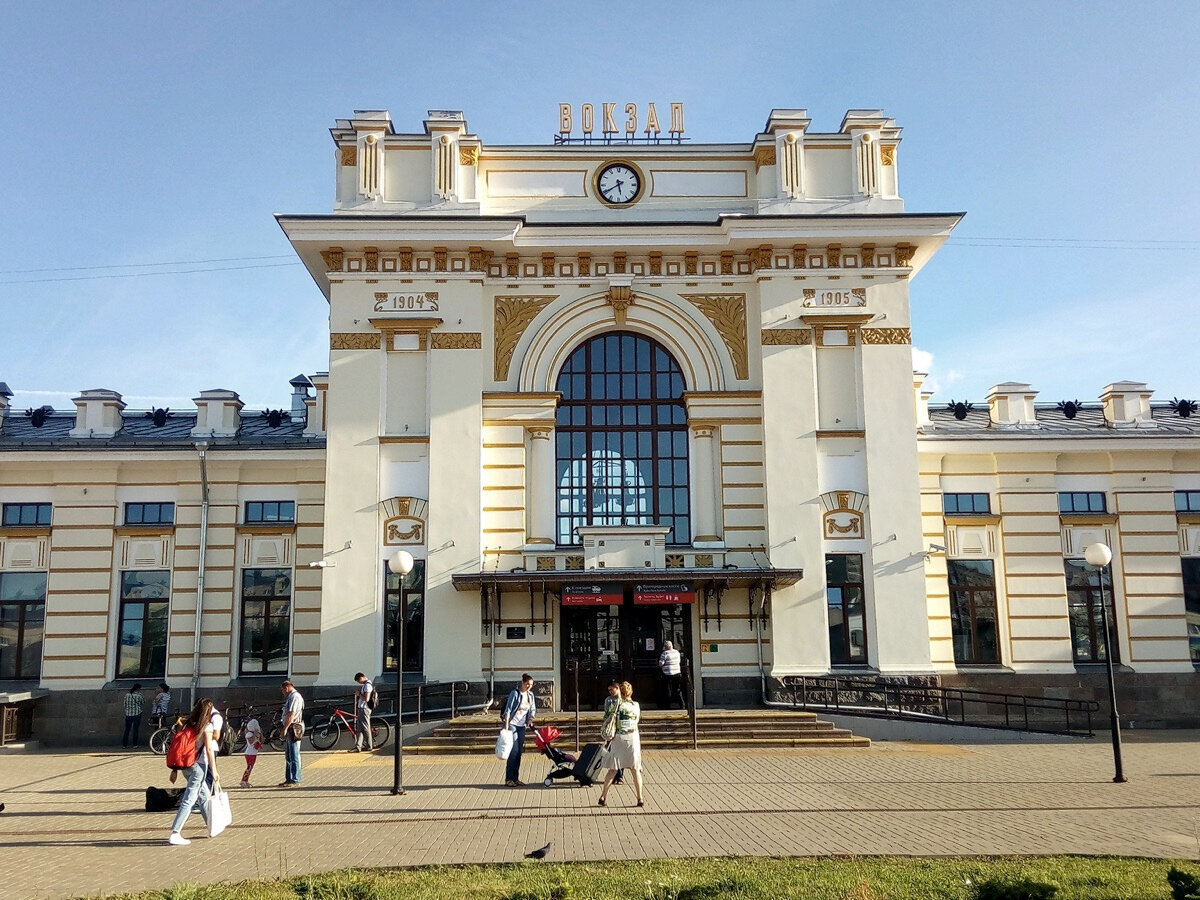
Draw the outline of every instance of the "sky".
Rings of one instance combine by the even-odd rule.
[[[750,142],[773,108],[807,108],[816,132],[836,131],[846,108],[881,108],[905,130],[896,161],[907,212],[967,212],[955,234],[911,284],[915,366],[929,372],[935,402],[984,399],[990,386],[1007,380],[1031,383],[1042,401],[1093,400],[1113,380],[1147,381],[1158,400],[1200,397],[1195,345],[1200,328],[1200,207],[1194,187],[1200,132],[1200,2],[1026,2],[635,2],[275,3],[0,2],[0,242],[0,373],[19,409],[44,403],[66,410],[81,389],[112,388],[133,408],[189,408],[201,389],[235,389],[249,408],[287,406],[290,377],[328,369],[327,304],[273,219],[274,214],[326,214],[333,208],[334,155],[328,128],[357,109],[389,109],[398,131],[419,132],[427,109],[463,109],[470,130],[488,144],[549,144],[561,102],[684,102],[692,142]]]

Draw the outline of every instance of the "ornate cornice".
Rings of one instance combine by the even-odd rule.
[[[762,330],[762,345],[767,346],[796,346],[812,344],[812,333],[810,329],[803,328],[775,328]]]
[[[528,326],[541,311],[555,299],[557,295],[543,296],[496,296],[494,306],[494,377],[497,382],[507,380],[509,367],[516,347]]]
[[[467,349],[476,350],[482,348],[482,340],[481,333],[475,332],[432,332],[432,350],[462,350]]]
[[[862,328],[859,332],[862,344],[911,344],[911,328]]]
[[[332,247],[320,252],[326,267],[327,272],[340,272],[344,264],[344,250],[340,247]]]
[[[736,377],[742,380],[748,379],[748,364],[746,310],[746,294],[681,294],[682,297],[690,302],[703,312],[720,334],[731,356]]]
[[[378,350],[381,346],[381,335],[377,332],[370,333],[330,333],[330,350]]]

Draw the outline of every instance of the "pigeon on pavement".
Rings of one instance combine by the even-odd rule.
[[[544,859],[552,846],[552,842],[548,842],[544,847],[537,849],[525,854],[525,857],[539,860]]]

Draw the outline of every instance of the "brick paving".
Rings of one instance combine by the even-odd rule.
[[[235,823],[223,836],[207,840],[199,814],[191,817],[183,833],[195,839],[188,848],[165,845],[171,814],[143,812],[145,786],[167,784],[163,759],[144,753],[33,753],[0,755],[0,856],[5,862],[0,891],[6,898],[95,896],[192,883],[285,877],[340,868],[514,861],[551,840],[550,861],[731,855],[807,856],[832,854],[973,855],[1014,854],[1101,854],[1200,859],[1200,732],[1134,733],[1125,745],[1126,785],[1112,784],[1111,748],[1103,736],[1086,743],[952,745],[877,743],[865,750],[667,751],[645,753],[646,808],[635,810],[632,785],[612,789],[607,809],[596,808],[597,788],[578,788],[570,781],[544,788],[547,759],[527,751],[522,774],[532,785],[521,790],[502,787],[502,762],[483,756],[405,757],[406,796],[391,797],[391,754],[305,753],[303,788],[287,791],[268,786],[282,779],[282,754],[263,753],[255,770],[256,787],[231,791]],[[226,784],[236,784],[242,769],[240,756],[219,763]]]

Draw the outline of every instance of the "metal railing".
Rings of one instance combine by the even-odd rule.
[[[1065,698],[1051,698],[989,692],[958,688],[897,683],[872,678],[823,676],[787,676],[776,680],[780,686],[778,698],[800,709],[817,709],[854,715],[1071,736],[1093,737],[1092,716],[1100,709],[1097,701]]]

